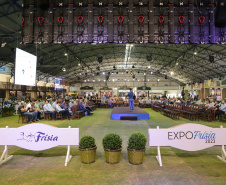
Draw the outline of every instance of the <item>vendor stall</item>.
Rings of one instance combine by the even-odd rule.
[[[104,96],[108,98],[111,98],[113,95],[113,89],[112,88],[104,87],[99,90],[99,94],[100,98],[104,97]]]
[[[151,88],[150,87],[142,86],[143,87],[138,87],[137,90],[137,98],[142,97],[149,97],[150,96],[150,92]]]
[[[93,87],[85,86],[80,88],[81,92],[81,96],[86,97],[96,96],[97,91],[96,90],[95,91]]]

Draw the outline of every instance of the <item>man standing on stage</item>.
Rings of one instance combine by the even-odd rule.
[[[130,92],[128,94],[129,99],[130,111],[134,110],[133,99],[133,93],[131,88],[130,87]]]

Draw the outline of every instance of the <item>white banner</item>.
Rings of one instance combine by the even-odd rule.
[[[148,130],[149,134],[149,146],[169,146],[173,147],[187,151],[196,151],[211,147],[215,145],[226,145],[226,128],[213,128],[198,124],[194,124],[190,123],[188,124],[180,125],[178,126],[166,129],[150,129]]]
[[[0,128],[0,145],[16,145],[16,146],[30,150],[37,151],[45,150],[59,145],[79,145],[79,128],[59,128],[52,126],[40,123],[33,123],[35,124],[30,124],[16,128]]]

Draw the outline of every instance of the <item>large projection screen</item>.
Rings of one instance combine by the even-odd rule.
[[[35,86],[36,84],[36,73],[37,61],[37,57],[18,48],[16,48],[16,52],[15,71],[15,84],[20,85]]]

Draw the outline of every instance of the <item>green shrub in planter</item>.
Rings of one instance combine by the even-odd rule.
[[[83,136],[80,140],[79,144],[79,148],[82,149],[91,148],[96,147],[95,140],[92,136]]]
[[[139,133],[135,133],[131,135],[128,142],[128,148],[130,149],[139,150],[144,149],[146,148],[147,140],[145,136],[143,135],[145,134]]]
[[[87,164],[95,162],[96,150],[97,146],[96,148],[95,139],[93,137],[89,136],[83,136],[80,140],[79,145],[79,149],[82,162]]]
[[[15,107],[14,106],[10,106],[8,109],[10,115],[13,115],[15,111]]]
[[[144,159],[145,150],[147,141],[146,137],[141,133],[135,133],[131,135],[128,142],[128,149],[127,147],[128,153],[128,158],[130,163],[133,164],[142,164]]]
[[[9,116],[9,108],[7,107],[5,107],[2,109],[3,113],[3,117],[5,117]]]
[[[122,140],[120,136],[118,134],[110,133],[111,134],[107,134],[103,139],[102,143],[104,148],[105,154],[106,162],[112,164],[118,163],[120,160],[122,144]]]
[[[113,150],[121,149],[122,147],[122,140],[118,134],[110,133],[111,134],[107,134],[103,139],[103,142],[102,142],[104,149]]]

